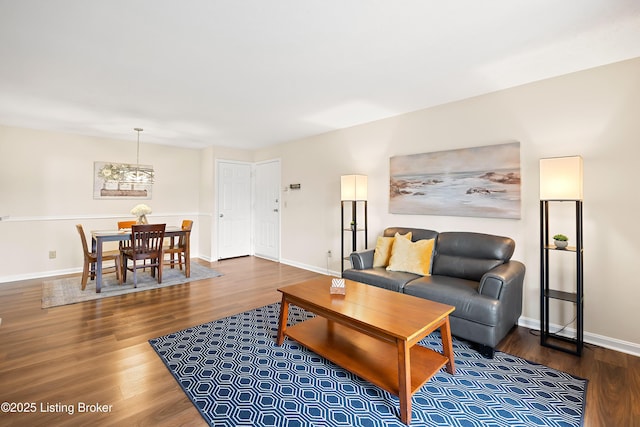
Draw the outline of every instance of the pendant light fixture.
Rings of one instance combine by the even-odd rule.
[[[154,171],[152,166],[141,166],[139,161],[140,147],[140,133],[143,129],[137,127],[133,130],[137,132],[137,140],[136,161],[135,165],[129,164],[110,164],[106,166],[111,168],[111,177],[116,179],[119,184],[126,184],[131,186],[132,191],[136,185],[146,185],[154,183]]]
[[[117,163],[95,162],[96,166],[96,178],[102,180],[102,187],[98,190],[94,190],[94,197],[98,198],[107,197],[145,197],[149,196],[154,180],[154,170],[152,165],[140,165],[140,133],[144,129],[136,127],[132,130],[137,131],[136,164],[131,164]]]
[[[137,132],[137,151],[135,173],[133,176],[133,182],[140,184],[152,184],[154,181],[154,177],[153,168],[141,168],[139,160],[140,146],[140,133],[144,129],[137,127],[133,130]]]

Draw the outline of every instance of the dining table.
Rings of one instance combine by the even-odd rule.
[[[91,230],[92,242],[92,252],[96,253],[95,274],[95,279],[96,293],[101,293],[102,283],[102,261],[103,247],[105,242],[120,241],[124,241],[131,240],[131,228],[126,229],[112,230]],[[185,277],[190,277],[190,230],[185,230],[180,227],[174,226],[167,226],[165,229],[165,238],[178,238],[184,236],[185,246]]]

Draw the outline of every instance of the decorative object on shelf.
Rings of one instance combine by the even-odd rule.
[[[153,166],[147,165],[140,165],[139,161],[140,143],[140,132],[144,130],[141,128],[133,128],[137,133],[137,151],[136,164],[129,164],[109,162],[94,162],[94,198],[151,198],[151,191],[154,180],[154,173]]]
[[[410,214],[521,219],[521,187],[520,142],[510,143],[390,157],[389,212],[393,214]]]
[[[569,157],[547,158],[540,160],[540,249],[541,253],[540,274],[541,287],[540,296],[541,300],[540,305],[540,341],[541,345],[572,354],[580,356],[583,350],[584,298],[583,279],[584,274],[583,259],[583,162],[579,155]],[[549,245],[549,210],[551,203],[571,202],[575,204],[575,233],[576,243],[575,247],[566,246],[568,241],[566,236],[559,234],[553,236],[556,248]],[[562,249],[564,253],[575,254],[575,282],[573,287],[576,292],[568,292],[560,289],[567,289],[567,286],[562,284],[551,286],[550,273],[550,252],[557,248]],[[561,332],[566,331],[566,327],[552,333],[550,329],[550,314],[551,300],[558,301],[564,301],[575,305],[575,335],[571,336]],[[562,257],[558,261],[565,261]]]
[[[147,221],[146,215],[151,214],[152,212],[151,208],[144,204],[138,204],[131,210],[131,214],[137,217],[136,224],[148,224],[148,219]]]
[[[332,278],[332,283],[330,289],[330,294],[336,294],[345,295],[346,293],[345,283],[344,279],[334,278],[333,280]]]
[[[341,272],[344,271],[344,262],[349,260],[347,255],[345,258],[345,233],[351,233],[351,251],[357,251],[357,236],[358,232],[364,232],[364,248],[367,249],[367,219],[368,176],[364,175],[343,175],[341,178],[341,228],[342,232],[341,249]],[[345,228],[345,203],[351,203],[351,218],[349,228]],[[359,202],[362,206],[364,221],[359,223],[357,220]],[[361,229],[358,229],[358,224],[360,224]]]
[[[567,247],[568,243],[568,237],[562,234],[557,234],[553,236],[554,243],[557,249],[564,249]]]

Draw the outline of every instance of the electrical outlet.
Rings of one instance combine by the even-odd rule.
[[[55,259],[57,255],[55,250],[51,250],[50,252],[49,250],[49,259]]]

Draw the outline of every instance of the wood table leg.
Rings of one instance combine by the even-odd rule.
[[[284,294],[283,294],[280,311],[279,322],[276,344],[280,347],[284,340],[284,336],[288,320],[288,308],[289,304]]]
[[[447,316],[443,324],[440,329],[442,339],[443,353],[449,360],[446,366],[447,372],[451,374],[455,374],[454,352],[453,351],[452,341],[450,327],[449,317]]]
[[[93,280],[95,279],[95,273],[96,263],[91,263],[90,266],[90,279]],[[92,236],[92,246],[91,251],[92,253],[96,253],[96,249],[97,245],[96,242],[95,237]]]
[[[411,373],[410,352],[410,348],[407,341],[397,340],[398,358],[398,371],[399,389],[400,411],[400,418],[403,423],[408,425],[411,421],[411,414],[412,410],[411,405]]]
[[[99,238],[97,238],[96,243],[96,258],[95,279],[96,293],[101,293],[102,277],[102,267],[103,245],[103,241]]]
[[[190,233],[188,230],[185,235],[185,277],[189,278],[190,276]]]

